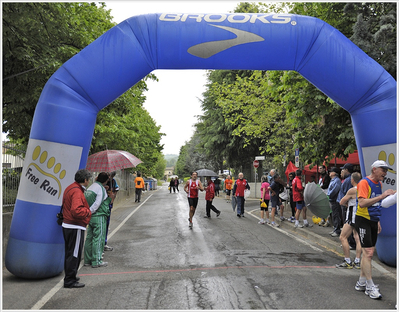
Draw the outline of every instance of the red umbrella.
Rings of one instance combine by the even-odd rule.
[[[106,150],[90,155],[88,158],[86,168],[87,170],[95,172],[111,172],[120,169],[135,167],[143,162],[135,156],[130,153],[126,151],[114,150]]]

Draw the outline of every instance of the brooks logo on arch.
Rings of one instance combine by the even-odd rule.
[[[195,45],[189,48],[187,52],[195,56],[202,58],[208,58],[214,55],[231,47],[247,43],[258,42],[266,40],[258,35],[245,31],[237,29],[231,27],[215,25],[211,25],[211,26],[220,28],[228,31],[234,33],[237,37],[233,39],[222,40],[205,42],[200,44]]]

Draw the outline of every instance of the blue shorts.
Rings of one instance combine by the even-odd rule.
[[[296,203],[296,207],[298,210],[302,210],[304,206],[305,206],[303,201],[296,201],[298,202],[294,202]]]
[[[271,206],[272,208],[276,208],[282,204],[281,201],[281,199],[279,197],[273,196],[271,198]]]

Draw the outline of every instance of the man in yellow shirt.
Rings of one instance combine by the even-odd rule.
[[[140,202],[141,198],[141,194],[143,189],[144,189],[144,181],[142,177],[141,178],[141,173],[137,173],[137,178],[136,176],[134,183],[135,181],[135,202]]]

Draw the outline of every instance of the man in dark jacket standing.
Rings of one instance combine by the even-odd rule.
[[[80,288],[85,286],[85,284],[79,282],[77,275],[78,268],[80,264],[84,241],[84,232],[91,218],[91,212],[83,191],[88,185],[91,174],[88,170],[83,169],[76,172],[75,177],[75,182],[70,185],[65,189],[63,197],[63,220],[62,227],[65,244],[65,252],[64,269],[65,273],[64,284],[64,288]]]

